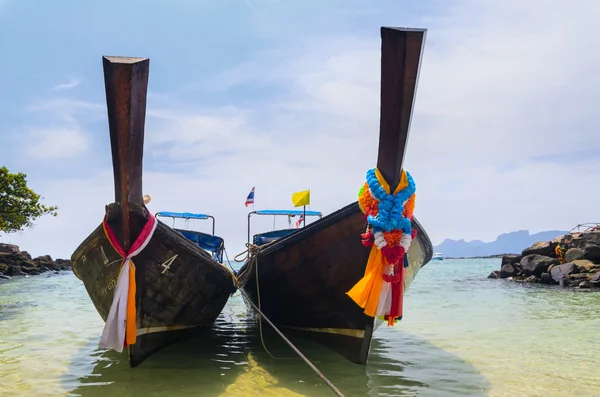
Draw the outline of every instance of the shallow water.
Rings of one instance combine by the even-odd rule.
[[[499,260],[447,260],[428,264],[420,273],[407,294],[404,320],[394,328],[381,327],[376,334],[367,368],[352,364],[323,347],[294,339],[298,346],[330,380],[348,396],[600,396],[600,363],[594,343],[600,324],[597,312],[600,307],[600,294],[568,291],[555,288],[538,288],[485,278],[490,271],[498,268]],[[125,354],[96,351],[103,324],[79,280],[66,272],[59,275],[44,275],[0,283],[0,396],[260,396],[334,396],[331,390],[268,329],[265,334],[269,351],[277,358],[273,359],[264,350],[254,323],[248,318],[239,292],[233,296],[213,329],[203,335],[177,344],[158,352],[137,368],[129,369]]]

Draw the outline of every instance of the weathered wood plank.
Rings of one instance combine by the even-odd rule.
[[[426,29],[402,29],[381,27],[382,44],[381,51],[381,77],[380,130],[377,166],[393,190],[398,185],[409,134],[412,112],[414,104],[421,61],[422,48],[424,44]]]
[[[149,58],[117,57],[103,56],[103,64],[107,107],[112,156],[115,191],[115,202],[122,204],[122,218],[121,243],[124,249],[128,250],[131,243],[133,230],[130,224],[129,202],[143,206],[142,173],[146,104],[149,70]]]

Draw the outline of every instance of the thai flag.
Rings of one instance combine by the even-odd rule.
[[[296,223],[296,228],[298,228],[300,224],[301,224],[304,219],[304,215],[302,214],[301,213],[300,217]]]
[[[251,191],[247,197],[245,204],[246,208],[249,204],[254,204],[254,199],[255,187],[253,187]]]

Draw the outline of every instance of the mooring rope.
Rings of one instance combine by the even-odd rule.
[[[247,243],[247,250],[233,258],[237,262],[241,262],[248,259],[249,261],[248,271],[254,266],[255,268],[258,308],[240,287],[237,283],[238,278],[235,279],[239,291],[259,314],[259,329],[262,346],[265,350],[272,358],[277,359],[277,357],[274,357],[267,348],[263,337],[262,324],[262,319],[264,319],[275,331],[292,349],[324,382],[338,397],[345,397],[343,393],[292,343],[264,314],[261,309],[260,291],[258,273],[258,258],[257,253],[264,247],[259,247],[253,244]],[[243,254],[247,254],[245,258],[241,260],[237,260],[238,257]],[[225,252],[228,261],[227,253]]]

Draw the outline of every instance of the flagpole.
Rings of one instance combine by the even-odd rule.
[[[304,205],[303,208],[303,218],[304,228],[306,225],[306,205]]]

